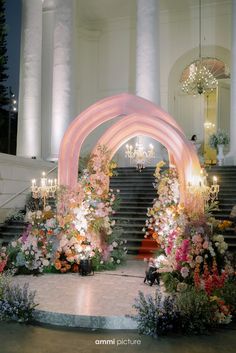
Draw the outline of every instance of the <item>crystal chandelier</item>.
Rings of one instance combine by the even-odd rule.
[[[126,146],[125,155],[126,158],[129,158],[130,162],[130,164],[135,163],[137,168],[137,169],[141,171],[146,165],[150,163],[151,159],[155,158],[155,153],[154,148],[152,144],[149,144],[149,148],[146,151],[142,143],[136,142],[135,146],[127,144]]]
[[[189,76],[182,83],[182,91],[187,94],[192,95],[202,94],[206,92],[212,91],[216,88],[218,84],[217,80],[209,69],[205,66],[204,62],[204,58],[202,57],[201,38],[201,0],[199,0],[199,58],[192,63],[189,67]]]
[[[46,173],[44,172],[43,171],[42,176],[39,187],[36,183],[36,179],[34,179],[33,178],[31,187],[32,197],[35,199],[42,199],[43,203],[43,209],[45,209],[46,205],[46,199],[49,198],[54,198],[58,188],[57,179],[47,179],[46,177]]]

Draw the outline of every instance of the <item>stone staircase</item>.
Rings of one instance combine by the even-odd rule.
[[[152,206],[153,199],[156,197],[156,192],[152,185],[154,181],[154,168],[149,167],[144,169],[141,173],[134,168],[117,168],[118,176],[111,177],[110,186],[114,190],[119,189],[121,200],[120,208],[114,216],[117,224],[122,226],[123,230],[123,238],[127,240],[128,254],[138,254],[142,251],[148,253],[155,251],[153,241],[144,240],[144,233],[142,230],[145,225],[147,208]],[[219,201],[219,211],[214,211],[214,216],[220,220],[228,219],[233,206],[236,205],[236,166],[223,166],[221,167],[215,166],[207,169],[208,174],[209,184],[211,184],[213,175],[217,176],[220,184]],[[25,228],[26,224],[23,220],[12,220],[8,222],[0,225],[0,245],[6,245],[14,239],[18,238]],[[229,245],[229,249],[236,252],[236,240],[235,225],[233,227],[226,229],[224,236],[226,241]],[[53,207],[52,201],[51,206]]]
[[[114,216],[117,224],[122,226],[123,230],[123,238],[127,240],[127,244],[128,254],[142,254],[145,258],[145,254],[150,256],[150,252],[156,251],[156,243],[152,240],[144,240],[144,233],[142,230],[145,225],[147,208],[152,206],[153,199],[156,197],[156,192],[153,186],[154,178],[153,173],[154,175],[155,168],[148,167],[140,172],[133,167],[117,169],[118,175],[111,178],[110,187],[115,190],[119,188],[121,201],[120,208]]]
[[[231,220],[229,216],[232,209],[235,204],[236,206],[236,166],[215,166],[207,169],[209,185],[212,184],[212,178],[214,175],[217,176],[220,187],[219,196],[218,194],[219,204],[219,210],[213,212],[216,219],[223,220]],[[226,229],[224,236],[225,240],[228,244],[231,251],[236,251],[236,241],[235,224],[233,227]]]
[[[9,242],[13,241],[15,239],[19,238],[20,234],[21,235],[27,224],[27,223],[22,220],[11,220],[8,222],[6,222],[2,224],[0,224],[0,246],[7,246]]]

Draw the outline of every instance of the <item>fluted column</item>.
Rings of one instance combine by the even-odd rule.
[[[160,28],[160,18],[159,14],[160,8],[159,0],[137,0],[137,24],[136,33],[137,31],[136,40],[136,95],[147,99],[160,106]],[[157,158],[155,162],[159,160],[163,159],[160,143],[156,142],[154,143],[155,153]],[[149,138],[145,137],[141,137],[142,143],[147,147],[149,143]]]
[[[236,133],[236,62],[235,64],[236,56],[236,0],[232,0],[232,22],[231,45],[231,96],[230,119],[230,151],[228,155],[226,157],[226,163],[235,165],[236,163],[236,137],[235,139]]]
[[[18,116],[17,154],[18,156],[33,157],[31,156],[41,157],[41,70],[42,48],[42,0],[22,0],[22,21],[21,44],[20,71],[19,109]]]
[[[51,138],[51,150],[50,159],[57,159],[62,138],[72,118],[72,103],[71,99],[72,95],[72,81],[73,83],[72,74],[72,58],[73,36],[73,20],[74,0],[56,0],[55,17],[54,34],[53,43],[54,41],[53,50],[53,73],[52,96],[52,122],[51,129],[52,133]]]
[[[137,0],[137,23],[136,54],[136,93],[137,95],[147,99],[158,105],[160,104],[160,61],[159,20],[159,0]]]

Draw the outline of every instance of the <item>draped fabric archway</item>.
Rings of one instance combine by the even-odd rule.
[[[186,183],[194,176],[200,175],[200,164],[195,150],[192,145],[186,138],[182,130],[171,116],[153,103],[145,99],[125,93],[114,96],[99,101],[91,106],[83,112],[71,123],[66,132],[61,143],[58,163],[59,184],[74,187],[77,185],[78,166],[81,147],[87,136],[101,124],[118,116],[123,116],[120,121],[115,123],[112,127],[108,128],[98,142],[98,144],[104,144],[111,150],[113,155],[122,144],[130,138],[139,135],[147,135],[161,142],[167,149],[172,160],[175,163],[179,173],[183,200]]]
[[[186,182],[191,180],[193,175],[199,175],[199,163],[198,158],[192,144],[188,141],[184,135],[173,126],[169,124],[161,118],[151,117],[144,114],[132,114],[125,117],[106,130],[106,131],[99,140],[94,149],[95,150],[98,145],[108,145],[111,152],[111,159],[118,149],[131,138],[141,134],[152,138],[158,141],[164,145],[172,157],[172,163],[175,164],[178,171],[179,179],[181,187],[181,196],[184,193]]]

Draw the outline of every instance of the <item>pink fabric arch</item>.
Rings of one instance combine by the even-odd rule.
[[[192,144],[187,140],[183,133],[177,130],[176,128],[160,118],[153,117],[143,114],[138,114],[136,113],[125,117],[106,130],[106,131],[99,140],[97,144],[109,146],[112,157],[122,145],[131,138],[140,135],[146,135],[160,142],[164,145],[174,158],[174,161],[178,171],[181,190],[182,199],[184,202],[185,188],[187,182],[191,180],[192,176],[200,174],[200,166],[198,158]],[[96,149],[96,145],[94,149]]]
[[[115,96],[109,97],[99,101],[88,108],[79,115],[69,126],[62,140],[60,148],[58,166],[58,177],[60,185],[67,185],[72,187],[76,185],[77,181],[78,161],[82,144],[88,135],[101,124],[114,118],[120,115],[127,115],[135,113],[142,114],[162,119],[177,129],[177,131],[182,132],[182,130],[171,116],[151,102],[143,98],[131,95],[132,94],[125,93]]]
[[[75,187],[77,183],[78,165],[79,156],[82,144],[88,135],[101,124],[118,116],[125,115],[122,119],[116,123],[105,132],[98,142],[98,144],[104,144],[111,150],[113,155],[123,143],[132,137],[139,135],[147,135],[161,142],[167,149],[178,170],[180,179],[182,200],[184,201],[186,184],[194,176],[200,176],[200,164],[193,145],[188,141],[184,135],[182,130],[170,115],[152,103],[142,98],[125,93],[119,95],[110,97],[100,101],[91,106],[83,112],[71,123],[64,136],[60,147],[59,160],[59,184],[68,186]]]

